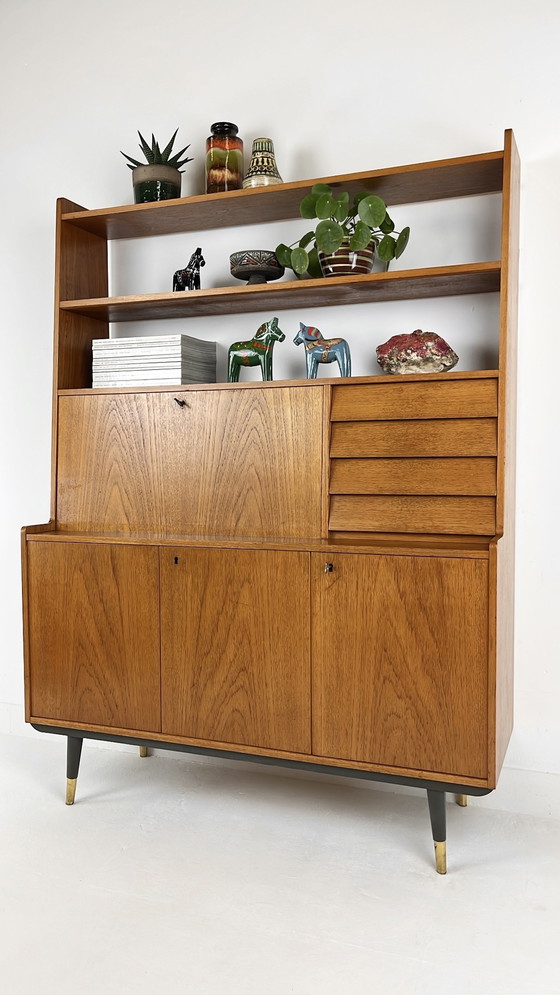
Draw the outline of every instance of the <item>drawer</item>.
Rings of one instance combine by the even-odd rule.
[[[331,457],[428,457],[495,456],[497,449],[497,428],[495,418],[465,418],[461,419],[450,419],[402,421],[356,421],[338,422],[332,425],[331,440]]]
[[[331,421],[385,420],[402,419],[473,418],[495,417],[497,413],[497,378],[448,381],[421,381],[340,385],[333,386],[331,412]]]
[[[333,494],[452,495],[481,495],[490,496],[496,494],[496,459],[491,457],[469,458],[403,458],[399,459],[379,458],[363,459],[341,458],[331,460],[329,491]]]
[[[331,531],[424,533],[475,535],[494,535],[496,530],[495,497],[446,496],[438,497],[414,496],[392,496],[336,495],[331,498],[330,506],[329,527]]]

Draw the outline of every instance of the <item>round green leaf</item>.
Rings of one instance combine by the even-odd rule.
[[[279,263],[284,267],[291,268],[291,249],[287,245],[282,243],[277,246],[275,252],[277,258]]]
[[[398,258],[400,257],[406,248],[409,240],[410,233],[410,229],[407,225],[400,233],[398,237],[396,242],[395,257]]]
[[[388,234],[394,231],[395,226],[394,223],[387,213],[384,219],[380,224],[379,227],[383,234]]]
[[[349,196],[347,192],[342,192],[336,199],[336,205],[332,215],[338,222],[344,222],[349,214]]]
[[[312,229],[312,231],[306,233],[299,241],[298,245],[302,248],[306,248],[315,238],[315,233]]]
[[[391,235],[385,235],[379,244],[377,250],[377,255],[381,261],[388,262],[395,257],[395,249],[396,245],[395,241]]]
[[[331,217],[334,213],[337,204],[331,195],[326,193],[321,195],[317,198],[315,210],[317,218],[326,219]]]
[[[360,219],[372,228],[376,228],[380,226],[386,215],[387,210],[384,201],[380,198],[374,195],[368,195],[360,200],[358,208],[358,212]]]
[[[338,224],[331,220],[323,220],[318,225],[316,229],[316,243],[319,249],[325,253],[329,254],[337,250],[341,245],[345,235],[344,229]]]
[[[291,267],[297,275],[301,275],[307,271],[309,258],[306,250],[300,247],[297,247],[291,251]]]
[[[314,194],[322,194],[326,193],[328,194],[332,194],[332,189],[329,185],[320,183],[312,186],[311,191]]]
[[[316,205],[319,195],[314,193],[311,193],[302,200],[300,204],[300,213],[303,218],[316,218]]]
[[[356,225],[354,233],[350,239],[349,245],[352,250],[359,251],[365,248],[372,241],[371,230],[365,223],[360,221]]]
[[[308,273],[310,277],[315,278],[319,278],[323,276],[322,271],[319,263],[317,250],[318,249],[314,248],[309,251]]]

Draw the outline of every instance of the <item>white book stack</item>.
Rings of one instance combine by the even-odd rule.
[[[196,383],[212,383],[216,381],[216,343],[198,339],[185,334],[175,334],[162,336],[100,339],[92,341],[92,387],[109,387],[174,385]]]

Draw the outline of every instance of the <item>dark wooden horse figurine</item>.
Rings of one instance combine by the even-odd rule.
[[[205,265],[205,261],[202,255],[202,249],[198,246],[195,251],[191,256],[187,265],[184,269],[176,271],[173,278],[173,291],[196,290],[201,290],[200,275],[200,268]]]
[[[260,326],[252,340],[233,343],[228,350],[228,382],[238,382],[241,366],[261,366],[263,381],[269,381],[273,380],[272,371],[273,348],[275,341],[284,341],[285,335],[278,326],[278,318],[274,317]]]
[[[307,372],[307,378],[317,378],[318,363],[328,363],[336,361],[339,367],[341,376],[346,377],[351,376],[351,361],[349,347],[347,341],[341,338],[324,339],[317,327],[304,325],[301,321],[299,331],[293,341],[297,345],[304,343]]]

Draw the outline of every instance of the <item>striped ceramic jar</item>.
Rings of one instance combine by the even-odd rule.
[[[349,249],[348,241],[345,240],[337,251],[331,254],[324,253],[318,249],[318,257],[323,276],[327,277],[334,276],[345,276],[372,273],[375,254],[375,246],[371,243],[363,250],[355,251]]]

